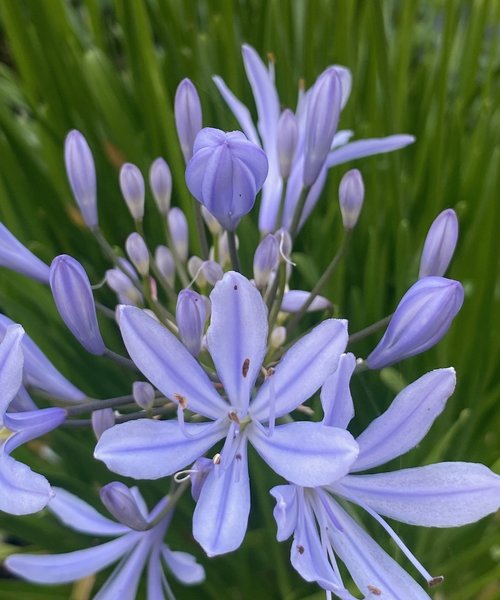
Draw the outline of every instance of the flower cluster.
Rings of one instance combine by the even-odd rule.
[[[119,187],[135,225],[120,253],[110,246],[99,226],[95,169],[91,150],[82,134],[74,129],[66,138],[65,161],[69,183],[84,221],[112,264],[103,278],[118,300],[113,308],[96,301],[88,274],[75,258],[62,254],[46,266],[0,224],[0,264],[49,285],[60,317],[85,350],[139,372],[148,381],[136,381],[127,395],[94,401],[59,373],[21,327],[0,314],[1,425],[10,432],[2,447],[0,471],[0,509],[18,516],[48,508],[64,525],[83,533],[114,540],[60,555],[11,554],[4,563],[13,574],[37,583],[65,583],[85,577],[120,561],[95,597],[100,599],[135,598],[145,569],[148,599],[174,598],[164,568],[186,586],[204,581],[205,572],[190,553],[171,550],[164,540],[168,529],[175,526],[175,506],[189,487],[195,503],[191,534],[209,557],[235,551],[245,539],[251,508],[251,473],[247,457],[249,444],[262,459],[258,468],[271,470],[284,481],[271,489],[279,542],[293,536],[290,563],[306,581],[317,582],[330,598],[353,599],[350,583],[344,581],[336,559],[342,561],[362,596],[397,600],[430,598],[420,585],[370,537],[348,506],[357,505],[380,525],[432,587],[443,579],[430,575],[383,517],[421,526],[452,527],[476,521],[498,509],[500,478],[483,465],[458,462],[373,473],[369,472],[415,448],[443,410],[456,385],[453,368],[432,370],[401,390],[389,407],[356,438],[347,430],[355,411],[349,383],[360,371],[381,369],[431,348],[445,335],[464,300],[461,283],[444,277],[458,240],[457,216],[450,208],[439,215],[431,226],[421,256],[419,278],[404,295],[391,316],[350,337],[353,341],[387,326],[385,333],[365,360],[350,353],[347,320],[328,317],[332,304],[321,292],[344,255],[361,213],[365,194],[362,176],[357,168],[344,173],[339,188],[339,209],[346,236],[313,290],[289,290],[295,240],[321,193],[330,168],[354,159],[399,149],[413,142],[412,136],[400,135],[350,142],[353,132],[337,128],[351,89],[351,74],[345,67],[331,66],[320,75],[310,90],[300,89],[296,110],[280,110],[272,63],[267,67],[252,48],[243,46],[243,59],[258,113],[258,126],[219,76],[213,80],[243,130],[228,132],[202,127],[201,103],[193,83],[186,79],[178,86],[174,110],[179,141],[186,164],[185,182],[192,195],[201,255],[190,255],[187,216],[171,203],[173,184],[168,164],[160,157],[150,166],[149,186],[164,227],[165,244],[153,248],[143,226],[146,186],[140,168],[127,162],[120,170]],[[87,413],[97,440],[93,456],[114,473],[140,480],[171,478],[169,490],[149,513],[139,489],[114,481],[100,488],[101,501],[115,520],[110,520],[73,494],[58,487],[11,456],[14,449],[57,428],[85,424],[80,416]],[[254,250],[252,279],[242,273],[237,232],[240,221],[251,211],[261,190],[259,217],[261,240]],[[128,357],[110,350],[99,328],[98,314],[117,323]],[[317,312],[319,324],[303,335],[295,334],[305,312]],[[313,401],[319,395],[323,417],[318,421],[306,403]],[[38,393],[59,405],[39,408]]]

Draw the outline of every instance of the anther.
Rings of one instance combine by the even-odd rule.
[[[297,548],[298,552],[302,555],[303,554],[305,550],[303,546],[301,545],[300,544]]]
[[[221,455],[218,453],[216,453],[213,458],[212,460],[214,465],[216,465],[220,464],[221,460]]]
[[[174,399],[178,402],[179,405],[184,411],[187,407],[187,398],[186,398],[180,394],[176,393],[173,394]]]
[[[240,423],[240,421],[238,416],[234,411],[230,411],[232,412],[229,412],[228,417],[230,420],[239,425]]]
[[[427,582],[429,587],[432,588],[437,586],[443,583],[444,579],[444,576],[437,576],[435,577],[434,577]]]
[[[369,592],[376,596],[380,596],[382,595],[382,591],[378,588],[372,585],[367,585]]]
[[[249,369],[250,364],[250,360],[249,358],[245,358],[244,362],[243,360],[242,371],[242,375],[245,379],[247,377]]]

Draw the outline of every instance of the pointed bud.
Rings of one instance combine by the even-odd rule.
[[[90,229],[95,229],[98,225],[95,166],[91,151],[83,135],[78,130],[72,130],[67,136],[65,142],[65,163],[68,179],[75,199],[77,203],[84,221]]]
[[[289,177],[298,139],[298,128],[296,118],[294,114],[290,109],[286,109],[282,113],[279,119],[277,127],[277,148],[281,177],[286,180]]]
[[[224,228],[230,231],[235,230],[241,218],[253,208],[256,196],[266,179],[268,168],[267,158],[263,150],[247,139],[243,133],[238,131],[226,133],[218,129],[204,128],[196,137],[192,158],[186,168],[186,183],[193,196],[213,214]]]
[[[291,313],[298,312],[310,296],[310,292],[302,290],[290,290],[285,292],[280,310],[284,312]],[[307,312],[321,311],[331,309],[332,305],[328,299],[317,294],[307,309]]]
[[[97,355],[102,355],[106,349],[98,325],[95,305],[90,283],[87,274],[79,262],[67,255],[59,255],[53,261],[50,268],[50,284],[52,292],[58,311],[66,325],[77,339],[88,352]]]
[[[126,304],[138,305],[142,303],[142,296],[133,284],[130,278],[117,268],[107,270],[105,276],[107,285],[118,295],[121,303]]]
[[[113,409],[109,408],[98,410],[92,411],[91,420],[92,428],[95,436],[97,440],[99,440],[103,432],[110,428],[114,426],[116,422],[114,413]]]
[[[352,169],[346,173],[342,178],[339,187],[339,200],[343,223],[344,228],[348,231],[352,230],[355,226],[359,217],[362,207],[364,199],[364,183],[360,171],[356,169]]]
[[[136,268],[140,275],[144,277],[148,275],[149,269],[149,252],[144,240],[140,234],[136,232],[129,235],[126,241],[126,250],[129,257],[135,268]]]
[[[420,262],[419,278],[430,276],[442,276],[446,271],[453,256],[458,238],[458,221],[456,213],[451,209],[447,209],[440,213],[431,225],[426,238]]]
[[[133,493],[126,485],[120,482],[111,482],[100,489],[100,497],[102,502],[110,513],[121,523],[137,531],[145,531],[148,527],[148,523],[146,518],[143,514]]]
[[[173,207],[168,214],[168,224],[173,244],[177,254],[183,262],[187,261],[188,255],[188,225],[187,220],[182,210],[177,207]]]
[[[170,208],[170,204],[172,188],[172,178],[169,166],[163,158],[157,158],[151,165],[149,176],[150,180],[150,185],[158,210],[162,215],[166,216]]]
[[[191,159],[193,152],[193,147],[195,139],[202,127],[202,113],[200,100],[196,89],[192,82],[186,77],[179,85],[176,91],[174,106],[175,119],[178,136],[182,152],[186,163]]]
[[[28,250],[1,222],[0,224],[0,266],[5,267],[46,284],[49,282],[49,267]]]
[[[203,206],[201,208],[203,218],[209,230],[213,236],[219,235],[224,231],[217,219]]]
[[[205,279],[209,285],[214,286],[216,282],[223,278],[224,273],[222,268],[219,263],[211,260],[207,260],[202,263],[200,273]]]
[[[145,410],[150,410],[153,406],[155,398],[155,392],[153,386],[147,382],[137,381],[133,383],[133,394],[134,400],[138,406]]]
[[[426,277],[416,282],[404,295],[395,312],[382,339],[365,361],[370,369],[380,369],[399,361],[422,352],[439,342],[449,328],[452,322],[462,305],[464,297],[464,291],[462,285],[456,281],[439,277]]]
[[[342,88],[340,79],[335,68],[330,67],[320,75],[309,94],[307,101],[307,109],[305,127],[303,185],[307,187],[311,186],[316,180],[324,164],[330,150],[339,120],[342,95]]]
[[[254,255],[253,266],[254,279],[257,288],[262,289],[268,284],[270,274],[278,265],[280,259],[278,242],[276,238],[273,234],[269,234],[264,237],[257,247]]]
[[[163,277],[173,286],[175,281],[175,261],[171,251],[168,247],[161,245],[156,248],[155,253],[155,263],[156,267]]]
[[[144,215],[144,207],[145,189],[143,176],[137,166],[130,163],[125,163],[121,168],[119,178],[121,191],[130,212],[134,220],[141,221]]]
[[[270,346],[275,349],[279,348],[285,343],[287,334],[286,328],[282,326],[277,326],[279,327],[274,328],[270,336]]]
[[[202,275],[200,274],[200,270],[204,261],[200,257],[193,255],[188,259],[187,267],[188,273],[192,280],[197,282],[196,283],[202,286],[206,285],[206,281]]]
[[[192,290],[184,289],[179,292],[176,309],[176,319],[181,340],[193,356],[197,356],[200,352],[206,319],[206,305],[202,296]]]

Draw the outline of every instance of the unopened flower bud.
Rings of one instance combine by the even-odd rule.
[[[176,319],[181,340],[193,356],[197,356],[200,353],[206,318],[206,304],[201,295],[191,290],[185,289],[179,292],[176,309]]]
[[[425,241],[420,263],[419,278],[430,276],[442,276],[446,271],[453,256],[458,238],[458,221],[456,213],[451,209],[447,209],[440,213],[434,221],[429,230]]]
[[[281,311],[291,313],[299,311],[310,296],[310,292],[302,290],[288,290],[290,291],[285,291],[281,307],[280,308]],[[317,295],[313,300],[307,309],[307,312],[326,310],[331,308],[331,302],[323,296]]]
[[[155,264],[158,270],[163,277],[173,286],[175,279],[175,261],[171,251],[168,247],[161,245],[156,248],[155,253]]]
[[[289,176],[297,144],[298,134],[298,128],[295,115],[290,109],[286,109],[282,113],[279,119],[277,127],[277,148],[281,177],[286,180]]]
[[[162,158],[158,158],[152,163],[149,174],[150,185],[158,210],[162,215],[166,216],[170,208],[170,204],[172,188],[172,178],[170,169],[166,161]]]
[[[78,261],[67,255],[59,255],[53,261],[50,268],[50,284],[52,292],[58,311],[66,325],[77,339],[88,352],[97,355],[102,355],[106,349],[98,325],[95,305],[90,283],[87,274]]]
[[[83,135],[78,130],[72,130],[67,136],[65,142],[65,165],[68,178],[73,194],[85,223],[90,229],[95,229],[98,225],[95,166],[91,151]]]
[[[273,329],[270,336],[270,346],[275,349],[279,348],[285,343],[287,334],[286,328],[282,326],[278,326]]]
[[[260,147],[249,141],[241,131],[227,132],[212,128],[205,128],[197,135],[193,150],[193,156],[186,168],[186,183],[193,196],[212,213],[226,230],[234,231],[242,217],[252,209],[255,199],[267,176],[268,164],[266,155]]]
[[[93,411],[91,417],[91,422],[93,431],[97,440],[99,440],[103,432],[115,425],[116,421],[115,416],[113,409],[109,408]]]
[[[202,127],[202,112],[200,100],[196,89],[192,82],[187,78],[181,81],[176,91],[174,106],[175,119],[178,136],[182,152],[186,163],[190,160],[193,154],[193,147],[195,139]]]
[[[254,255],[253,266],[254,279],[257,288],[262,289],[268,284],[270,274],[277,266],[280,260],[279,249],[279,244],[276,238],[273,234],[269,234],[264,237],[257,247]]]
[[[168,214],[168,224],[173,244],[178,256],[183,262],[187,261],[188,255],[188,225],[187,220],[182,210],[177,207],[173,207]]]
[[[118,268],[107,270],[105,276],[107,285],[120,297],[120,303],[136,305],[142,303],[142,296],[132,283],[131,279]]]
[[[203,218],[208,228],[212,235],[219,235],[224,231],[220,224],[218,220],[202,205],[201,210]]]
[[[126,241],[126,251],[131,261],[141,276],[146,277],[149,271],[149,252],[144,240],[140,234],[136,232],[132,232],[128,237]]]
[[[102,502],[110,513],[121,523],[137,531],[145,531],[148,527],[148,522],[143,514],[131,489],[121,482],[111,482],[100,489],[100,497]]]
[[[130,212],[134,220],[141,221],[144,215],[144,207],[145,189],[143,177],[138,167],[130,163],[125,163],[121,168],[119,178],[121,191]]]
[[[344,228],[349,231],[355,227],[361,211],[364,199],[364,183],[360,171],[356,169],[352,169],[345,174],[342,178],[339,187],[339,200],[343,223]]]
[[[153,407],[155,396],[155,392],[153,386],[147,382],[137,381],[133,383],[133,394],[134,400],[138,406],[145,410],[149,410]]]
[[[200,257],[193,255],[188,259],[187,267],[188,273],[193,280],[195,280],[198,285],[204,286],[206,283],[206,281],[200,273],[201,266],[202,268],[203,261]]]
[[[200,272],[205,279],[209,285],[214,286],[216,282],[223,278],[224,273],[222,268],[219,263],[211,260],[207,260],[202,263]]]
[[[49,282],[49,267],[28,250],[1,222],[0,225],[0,265],[46,284]]]
[[[342,87],[340,79],[335,68],[331,66],[319,76],[309,94],[307,102],[307,108],[305,126],[303,183],[305,187],[311,186],[316,180],[324,164],[330,150],[337,127],[340,114],[342,95]]]
[[[464,297],[464,291],[462,285],[456,281],[439,277],[425,277],[416,282],[404,295],[395,312],[382,339],[365,361],[370,369],[380,369],[399,361],[422,352],[433,346],[444,336],[462,305]]]

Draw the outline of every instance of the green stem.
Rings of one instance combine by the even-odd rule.
[[[310,187],[303,187],[293,215],[292,222],[289,231],[292,241],[295,237],[300,223],[300,221],[307,198]]]
[[[148,530],[154,527],[174,509],[177,503],[190,486],[190,480],[188,479],[180,484],[171,495],[169,493],[169,501],[166,506],[149,525]]]
[[[228,248],[232,266],[233,270],[237,272],[241,272],[241,268],[238,253],[236,246],[236,237],[234,231],[227,230]]]
[[[111,359],[118,364],[134,371],[138,371],[136,366],[131,359],[125,357],[113,351],[106,347],[104,354],[107,357]]]
[[[278,286],[272,306],[269,317],[269,334],[271,334],[277,318],[283,300],[286,284],[286,263],[282,261],[279,267],[279,271],[275,278],[278,282]]]
[[[386,326],[391,320],[393,315],[391,314],[378,321],[367,327],[349,336],[348,344],[352,344],[378,331]]]
[[[193,198],[193,202],[195,217],[195,222],[201,249],[201,256],[203,260],[207,260],[209,256],[209,250],[205,227],[201,211],[201,207],[199,203]]]

